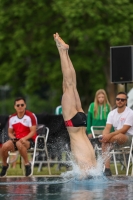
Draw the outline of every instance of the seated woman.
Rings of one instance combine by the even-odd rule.
[[[91,168],[96,166],[95,152],[86,134],[86,130],[87,122],[86,116],[82,108],[81,103],[78,92],[76,86],[76,74],[74,68],[70,59],[68,53],[69,46],[61,39],[58,33],[57,33],[53,35],[56,43],[57,48],[59,52],[63,77],[63,90],[62,103],[61,101],[62,107],[63,117],[70,137],[71,149],[73,157],[79,168],[85,172]]]

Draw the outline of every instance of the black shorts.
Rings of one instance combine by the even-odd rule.
[[[35,144],[35,143],[32,139],[28,139],[29,143],[30,141],[30,145],[29,149],[32,148],[34,148]],[[15,141],[11,139],[14,145],[14,148],[16,152],[18,150],[16,144],[16,142],[20,139],[16,139],[16,141]]]

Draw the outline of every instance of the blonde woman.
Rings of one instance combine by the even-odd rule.
[[[86,171],[92,167],[95,167],[96,165],[95,153],[93,148],[86,134],[86,130],[87,122],[86,116],[82,108],[80,98],[77,90],[76,83],[76,74],[68,53],[69,47],[60,37],[58,33],[57,33],[53,35],[56,43],[57,48],[59,52],[63,77],[63,91],[62,100],[61,102],[64,121],[70,137],[70,142],[72,154],[75,161],[83,174],[86,174]]]
[[[107,95],[104,89],[100,89],[96,91],[94,102],[90,104],[88,111],[87,120],[87,133],[89,138],[92,138],[91,127],[92,126],[105,126],[106,124],[107,117],[109,112],[110,112],[111,108],[110,104],[108,100]],[[102,131],[104,130],[95,130],[96,134],[102,134]]]

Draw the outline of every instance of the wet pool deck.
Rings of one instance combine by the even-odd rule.
[[[42,178],[40,177],[44,178],[42,177],[47,178],[62,178],[62,176],[60,175],[33,175],[29,177],[27,177],[23,175],[21,176],[22,175],[17,176],[19,175],[16,176],[12,175],[13,176],[0,177],[1,178],[22,178],[20,177],[25,178],[23,177],[28,178],[35,178],[33,177],[38,178]],[[113,175],[108,177],[133,177],[133,176],[129,175],[128,176],[124,175]]]

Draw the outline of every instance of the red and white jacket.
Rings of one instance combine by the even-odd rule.
[[[31,111],[26,110],[24,116],[22,118],[18,118],[17,113],[12,114],[9,119],[9,125],[8,127],[14,130],[15,136],[15,137],[19,139],[24,137],[29,134],[30,130],[30,127],[37,125],[37,119],[34,113],[30,112]],[[37,135],[37,133],[32,137],[32,138],[34,141]]]

